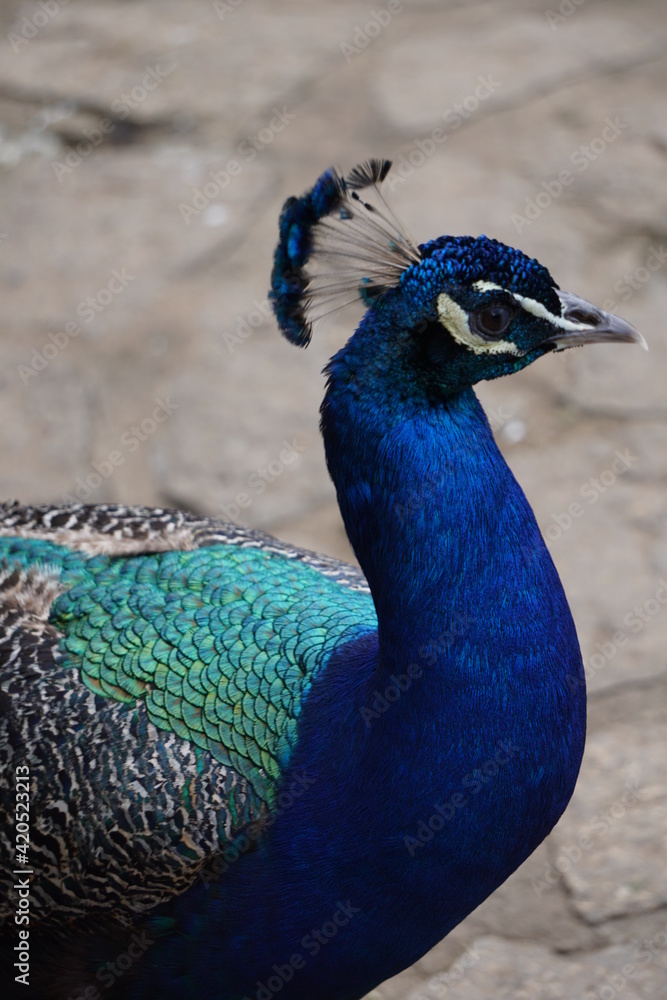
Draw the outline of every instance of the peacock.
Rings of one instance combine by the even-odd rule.
[[[585,678],[575,628],[562,586],[529,504],[501,455],[472,385],[518,371],[547,353],[599,341],[645,343],[628,323],[559,288],[543,265],[493,238],[444,236],[416,246],[391,209],[381,189],[391,162],[371,159],[345,175],[329,168],[303,197],[289,198],[282,209],[270,296],[280,329],[291,343],[306,347],[319,320],[354,299],[366,309],[353,337],[330,359],[320,421],[327,463],[359,569],[242,527],[186,512],[115,505],[1,505],[0,514],[0,766],[2,774],[3,950],[5,995],[58,1000],[355,1000],[417,960],[508,878],[555,826],[573,792],[585,742]]]

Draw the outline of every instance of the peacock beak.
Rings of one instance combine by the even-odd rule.
[[[547,338],[546,343],[554,344],[556,350],[563,350],[571,347],[595,343],[621,342],[636,343],[648,351],[648,346],[643,336],[631,325],[620,317],[602,310],[586,300],[569,292],[557,291],[561,304],[561,316],[555,319],[553,335]]]

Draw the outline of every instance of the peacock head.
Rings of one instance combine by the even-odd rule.
[[[399,355],[436,390],[448,395],[474,383],[517,371],[546,353],[597,342],[632,342],[647,347],[643,337],[630,324],[571,293],[561,291],[545,267],[523,253],[488,237],[442,237],[416,247],[382,196],[381,185],[392,163],[373,159],[343,177],[333,170],[326,171],[306,195],[286,201],[280,220],[280,241],[276,251],[270,296],[282,332],[292,342],[305,347],[310,340],[314,322],[357,298],[369,307],[356,335],[372,343],[372,350]],[[359,196],[362,189],[372,189],[374,201]]]

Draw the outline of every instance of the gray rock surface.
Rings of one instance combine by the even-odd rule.
[[[173,505],[236,518],[314,548],[351,558],[326,472],[317,427],[324,362],[349,334],[357,314],[340,314],[320,328],[308,352],[296,352],[279,337],[265,301],[279,210],[285,196],[303,191],[331,162],[345,168],[370,155],[389,155],[397,163],[392,202],[418,240],[449,232],[489,233],[546,262],[561,285],[620,312],[644,332],[651,350],[597,347],[548,358],[513,378],[479,386],[500,444],[536,511],[571,600],[592,691],[587,757],[572,805],[551,838],[498,892],[415,967],[374,991],[373,998],[656,998],[667,997],[667,783],[665,757],[667,599],[667,334],[664,320],[667,279],[667,127],[664,120],[666,14],[660,0],[446,2],[405,0],[380,31],[375,15],[388,4],[251,0],[68,0],[7,0],[0,8],[0,396],[1,494],[30,501],[55,501],[64,496]],[[643,962],[635,957],[641,943],[658,941]],[[252,488],[256,471],[264,470],[266,489]],[[107,476],[112,451],[123,459]]]
[[[485,1000],[492,996],[497,1000],[590,1000],[594,997],[622,995],[633,1000],[650,1000],[663,995],[667,973],[667,922],[666,929],[645,940],[626,945],[613,946],[591,952],[555,957],[547,948],[532,942],[512,942],[492,937],[480,938],[464,952],[448,971],[441,973],[408,993],[407,1000]]]

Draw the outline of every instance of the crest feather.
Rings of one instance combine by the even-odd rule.
[[[280,219],[280,241],[275,253],[270,298],[282,332],[293,343],[305,347],[310,341],[313,323],[330,313],[358,299],[368,304],[378,299],[387,289],[396,285],[405,269],[421,259],[420,252],[385,200],[379,187],[391,168],[391,161],[371,159],[357,166],[345,178],[332,168],[322,175],[311,190],[300,198],[290,198],[285,202]],[[360,197],[358,191],[369,189],[370,201]]]

